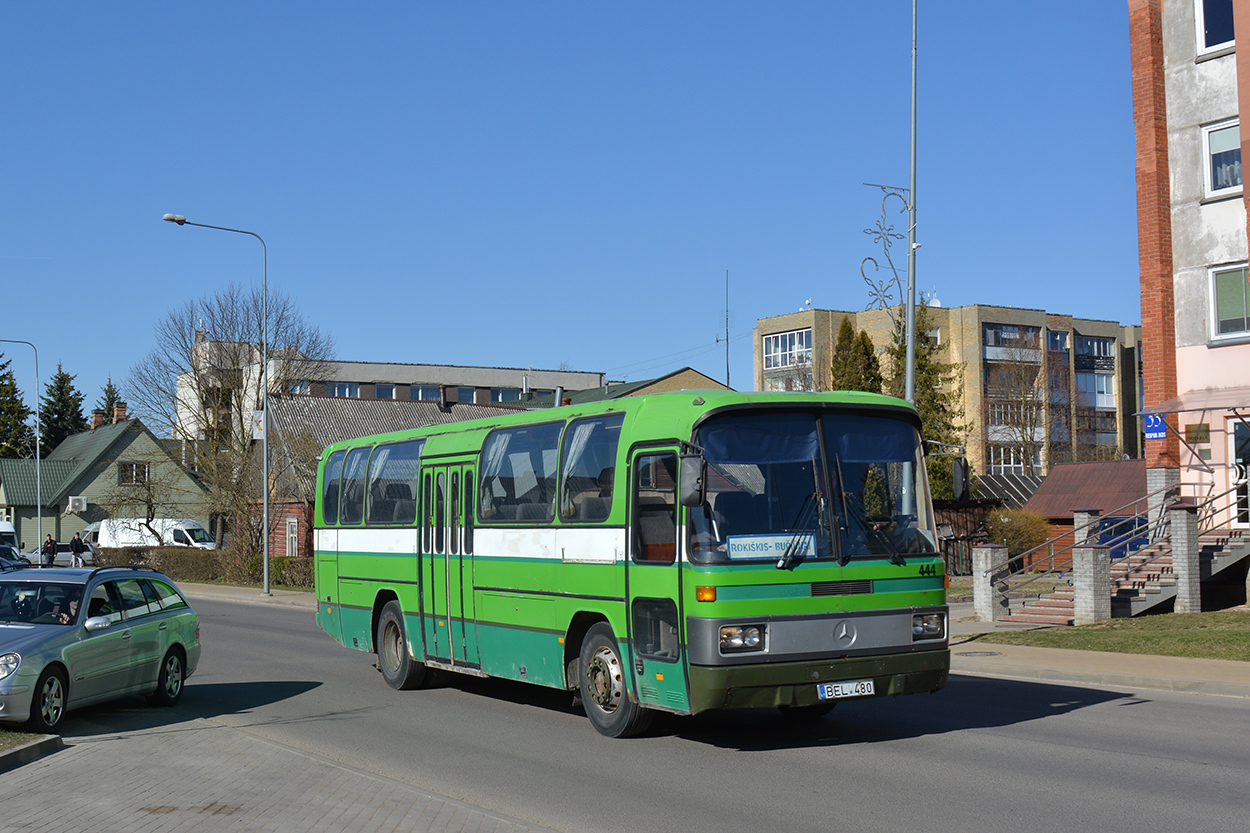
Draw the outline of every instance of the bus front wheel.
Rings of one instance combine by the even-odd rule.
[[[393,600],[386,603],[379,619],[376,636],[377,666],[389,686],[397,690],[408,690],[418,688],[426,682],[430,672],[424,663],[416,661],[410,654],[405,631],[402,607],[398,601]]]
[[[580,693],[585,712],[596,731],[605,736],[619,738],[636,736],[647,731],[654,713],[630,699],[625,678],[627,671],[611,628],[608,624],[601,622],[591,627],[582,644],[580,655]]]

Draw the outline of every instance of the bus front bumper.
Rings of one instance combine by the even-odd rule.
[[[815,705],[835,701],[821,700],[816,684],[871,679],[874,684],[874,696],[935,692],[945,685],[950,670],[950,651],[942,650],[856,658],[728,666],[690,666],[690,699],[691,713],[717,709]]]

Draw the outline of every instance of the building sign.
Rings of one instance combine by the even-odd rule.
[[[1166,425],[1163,415],[1153,414],[1146,414],[1144,417],[1144,425],[1145,439],[1149,440],[1158,439],[1166,439]]]
[[[1210,427],[1208,423],[1197,423],[1185,425],[1186,442],[1190,444],[1210,443]]]

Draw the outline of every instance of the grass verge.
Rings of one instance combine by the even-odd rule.
[[[1213,659],[1250,662],[1250,609],[1231,610],[1186,614],[1171,614],[1111,619],[1095,625],[1015,631],[998,631],[977,635],[967,641],[1081,650]]]
[[[33,737],[30,733],[17,732],[0,729],[0,752],[2,752],[30,741]]]

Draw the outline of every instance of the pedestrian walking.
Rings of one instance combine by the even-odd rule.
[[[86,549],[86,545],[82,540],[79,533],[76,532],[70,543],[71,557],[72,566],[77,567],[85,566],[84,553]]]
[[[51,535],[49,534],[42,546],[41,552],[43,556],[46,567],[53,567],[57,548],[56,544]]]

